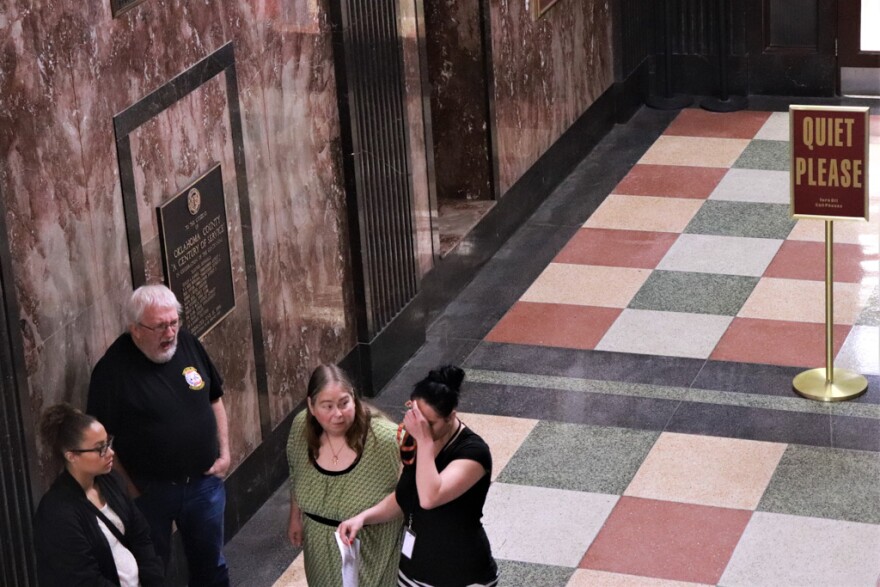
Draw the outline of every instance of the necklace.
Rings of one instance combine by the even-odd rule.
[[[338,465],[339,455],[345,446],[345,441],[339,450],[334,450],[329,434],[325,433],[326,439],[331,452],[332,453],[333,465]]]
[[[443,446],[440,451],[441,452],[445,451],[454,441],[460,433],[462,429],[463,424],[460,419],[457,418],[457,423],[458,425],[455,431],[449,438]]]

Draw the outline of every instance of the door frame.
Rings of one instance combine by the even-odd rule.
[[[837,49],[838,57],[838,69],[845,67],[880,67],[880,52],[861,51],[860,41],[861,35],[860,27],[861,19],[861,8],[862,0],[838,0],[838,45]]]

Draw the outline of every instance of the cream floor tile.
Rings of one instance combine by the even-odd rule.
[[[731,316],[625,309],[596,346],[596,350],[643,354],[707,359],[732,320]]]
[[[626,307],[651,273],[649,269],[644,269],[551,263],[539,276],[522,296],[521,301],[621,308]]]
[[[685,271],[750,276],[761,276],[777,252],[783,241],[776,239],[690,234],[682,234],[673,245],[658,265],[658,269],[674,271]]]
[[[273,587],[309,587],[306,579],[304,567],[304,558],[301,552],[274,584]]]
[[[493,554],[496,558],[501,559],[568,567],[576,567],[618,500],[618,496],[507,484],[495,482],[491,486],[484,509],[483,523],[489,538]]]
[[[685,582],[607,572],[588,569],[577,569],[573,574],[566,587],[693,587],[699,587],[705,584]]]
[[[789,112],[774,112],[771,115],[756,135],[755,139],[765,140],[790,141]]]
[[[786,444],[663,432],[660,436],[623,495],[727,508],[755,510],[786,448]]]
[[[536,425],[537,420],[471,413],[459,413],[460,419],[483,438],[490,447],[493,462],[492,479],[494,481],[510,460],[524,440]]]
[[[779,204],[788,204],[790,199],[789,191],[790,187],[790,174],[784,171],[745,169],[730,169],[709,196],[709,199],[748,202]]]
[[[860,374],[880,374],[880,327],[856,325],[851,330],[839,352],[835,361],[835,366],[853,371]]]
[[[747,526],[719,583],[723,587],[788,586],[837,587],[876,587],[880,576],[880,526],[850,522],[759,512],[755,512]]]
[[[835,221],[833,227],[834,243],[857,244],[863,246],[866,254],[877,254],[878,247],[880,247],[880,210],[872,209],[870,213],[871,221]],[[791,240],[821,242],[825,242],[825,221],[810,219],[800,219],[787,237]]]
[[[677,165],[688,166],[717,167],[728,168],[732,166],[748,145],[750,141],[746,139],[736,139],[668,136],[660,136],[637,163],[644,164]]]
[[[736,316],[748,318],[816,323],[825,323],[825,282],[816,281],[770,278],[762,278]],[[859,284],[847,283],[834,283],[834,324],[854,324],[870,293],[867,289]]]
[[[684,229],[702,205],[703,201],[698,199],[666,198],[647,196],[632,196],[611,194],[582,226],[586,228],[596,228],[678,233]]]

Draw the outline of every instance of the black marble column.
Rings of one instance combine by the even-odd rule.
[[[362,389],[369,394],[381,389],[424,338],[423,314],[415,300],[418,289],[418,272],[415,253],[412,183],[408,156],[402,48],[398,32],[398,0],[334,0],[330,5],[341,133],[357,323],[357,370]]]

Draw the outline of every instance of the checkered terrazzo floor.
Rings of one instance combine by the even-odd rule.
[[[824,222],[789,219],[788,114],[750,111],[721,115],[690,108],[659,125],[658,136],[627,163],[602,203],[575,222],[549,223],[555,212],[538,213],[431,328],[427,345],[376,401],[393,416],[427,366],[456,361],[468,370],[460,418],[485,438],[494,452],[493,481],[483,519],[502,573],[501,585],[530,586],[880,586],[880,222],[880,180],[873,181],[870,223],[835,222],[835,364],[866,375],[870,391],[855,400],[828,405],[799,398],[791,390],[791,378],[805,368],[824,366]],[[601,164],[586,164],[560,189],[569,204],[602,178]],[[278,587],[305,585],[299,556],[275,582]],[[880,178],[880,117],[872,116],[872,176]],[[617,146],[605,153],[614,162]]]
[[[824,221],[792,220],[789,215],[788,113],[740,112],[721,115],[687,108],[674,121],[490,333],[487,341],[804,367],[824,367]],[[834,293],[836,365],[860,372],[880,373],[877,308],[880,245],[880,190],[875,188],[871,222],[835,222]]]

